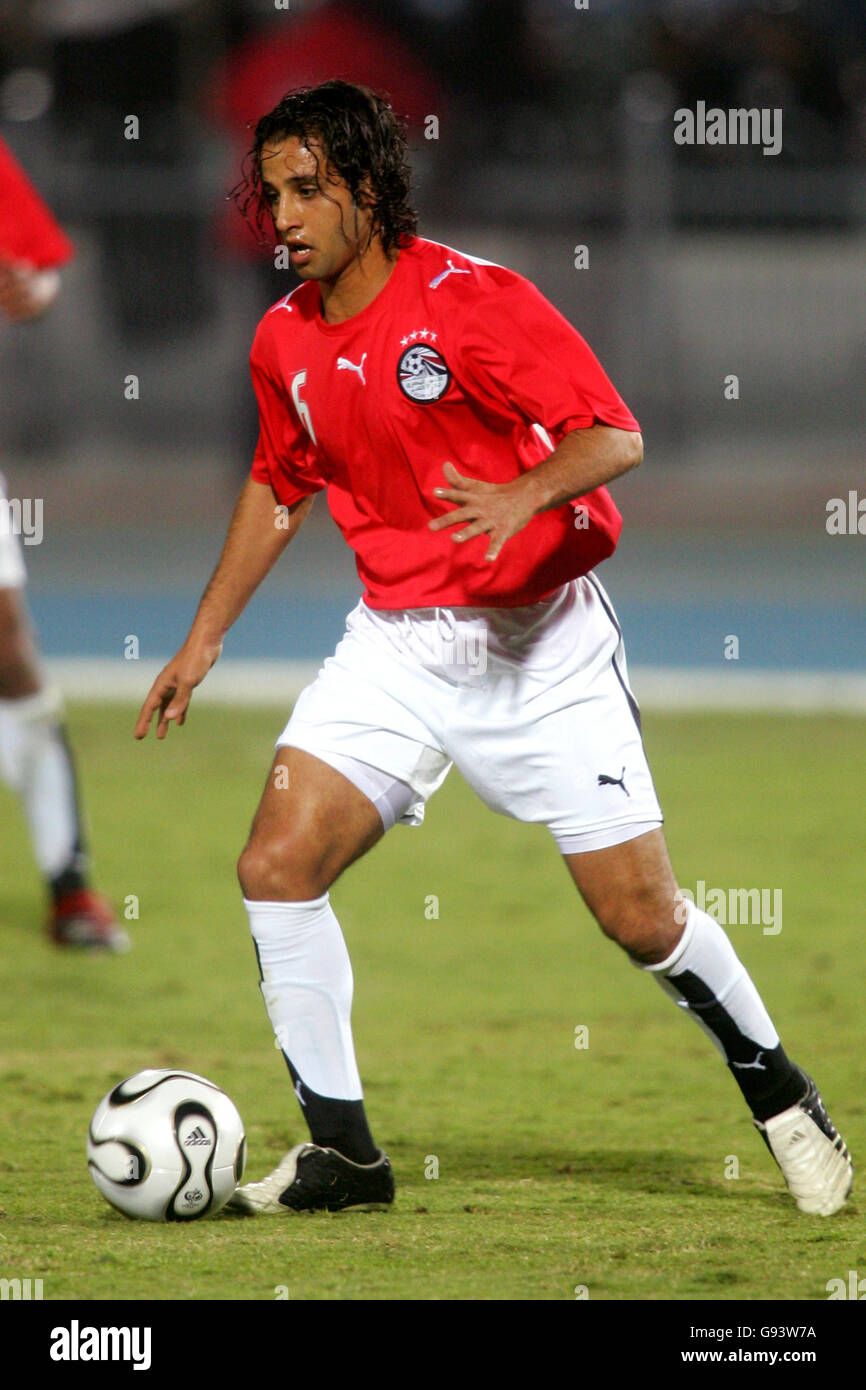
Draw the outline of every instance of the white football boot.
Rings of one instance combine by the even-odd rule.
[[[808,1089],[799,1102],[764,1122],[753,1121],[779,1166],[799,1209],[805,1213],[831,1216],[843,1206],[853,1187],[853,1167],[847,1147],[829,1118],[814,1081],[803,1073]]]
[[[371,1165],[356,1164],[330,1148],[323,1148],[308,1142],[293,1147],[274,1171],[262,1181],[238,1187],[226,1205],[228,1209],[250,1214],[284,1214],[290,1211],[315,1210],[341,1211],[350,1208],[373,1210],[390,1206],[394,1198],[395,1185],[390,1161],[384,1153]]]

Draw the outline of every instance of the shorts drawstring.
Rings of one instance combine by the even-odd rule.
[[[437,631],[440,641],[444,644],[453,644],[457,630],[457,621],[451,608],[436,607],[435,616]]]

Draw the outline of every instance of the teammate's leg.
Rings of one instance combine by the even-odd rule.
[[[129,943],[127,935],[116,926],[107,904],[88,886],[86,852],[73,762],[62,721],[60,694],[44,684],[21,588],[0,588],[0,776],[20,798],[28,823],[37,861],[53,900],[52,935],[56,943],[125,950]]]
[[[37,694],[42,687],[35,644],[31,625],[28,620],[19,588],[0,588],[0,700],[23,699]]]
[[[373,1140],[366,1119],[351,1030],[352,971],[343,936],[329,902],[328,889],[347,866],[373,846],[384,835],[385,825],[376,804],[339,772],[321,760],[292,746],[279,748],[238,869],[261,974],[261,988],[276,1039],[284,1055],[315,1147],[335,1152],[359,1167],[357,1195],[364,1196],[366,1178],[359,1168],[375,1173],[370,1200],[389,1200],[390,1169],[380,1173],[383,1157]],[[327,1205],[308,1190],[335,1177],[322,1155],[303,1155],[304,1172],[297,1174],[299,1150],[293,1150],[269,1179],[240,1189],[231,1205],[246,1211],[277,1211],[282,1206]],[[312,1174],[310,1160],[321,1163],[322,1172]],[[357,1205],[355,1200],[336,1201],[334,1205]]]
[[[802,1209],[829,1214],[843,1204],[852,1183],[848,1151],[827,1117],[813,1083],[786,1055],[773,1024],[752,981],[718,922],[679,895],[661,829],[657,829],[605,849],[563,855],[579,892],[607,936],[622,946],[635,963],[652,972],[668,994],[696,1020],[718,1046]],[[815,1122],[811,1128],[802,1126],[804,1113]],[[801,1147],[789,1155],[788,1140]]]

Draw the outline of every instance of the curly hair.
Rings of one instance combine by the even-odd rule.
[[[402,246],[417,232],[417,216],[409,202],[411,177],[407,156],[406,124],[398,118],[386,98],[365,87],[340,80],[332,80],[316,86],[291,89],[272,110],[257,121],[253,145],[244,158],[241,181],[229,195],[262,241],[272,222],[262,188],[261,155],[266,142],[294,136],[307,145],[311,138],[323,146],[328,171],[343,179],[358,206],[372,210],[371,236],[379,233],[385,253]]]

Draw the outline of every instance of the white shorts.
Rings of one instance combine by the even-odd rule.
[[[21,588],[26,584],[26,573],[20,539],[8,526],[5,515],[0,518],[0,589]],[[3,475],[0,473],[0,502],[5,501],[6,496]]]
[[[276,746],[297,746],[339,770],[378,806],[387,830],[396,820],[420,825],[426,803],[454,765],[490,808],[518,820],[546,824],[564,854],[619,844],[663,823],[641,738],[638,707],[628,685],[622,635],[608,597],[593,574],[567,584],[548,599],[523,608],[455,608],[378,611],[361,602],[347,618],[347,632],[312,684],[303,691]]]

